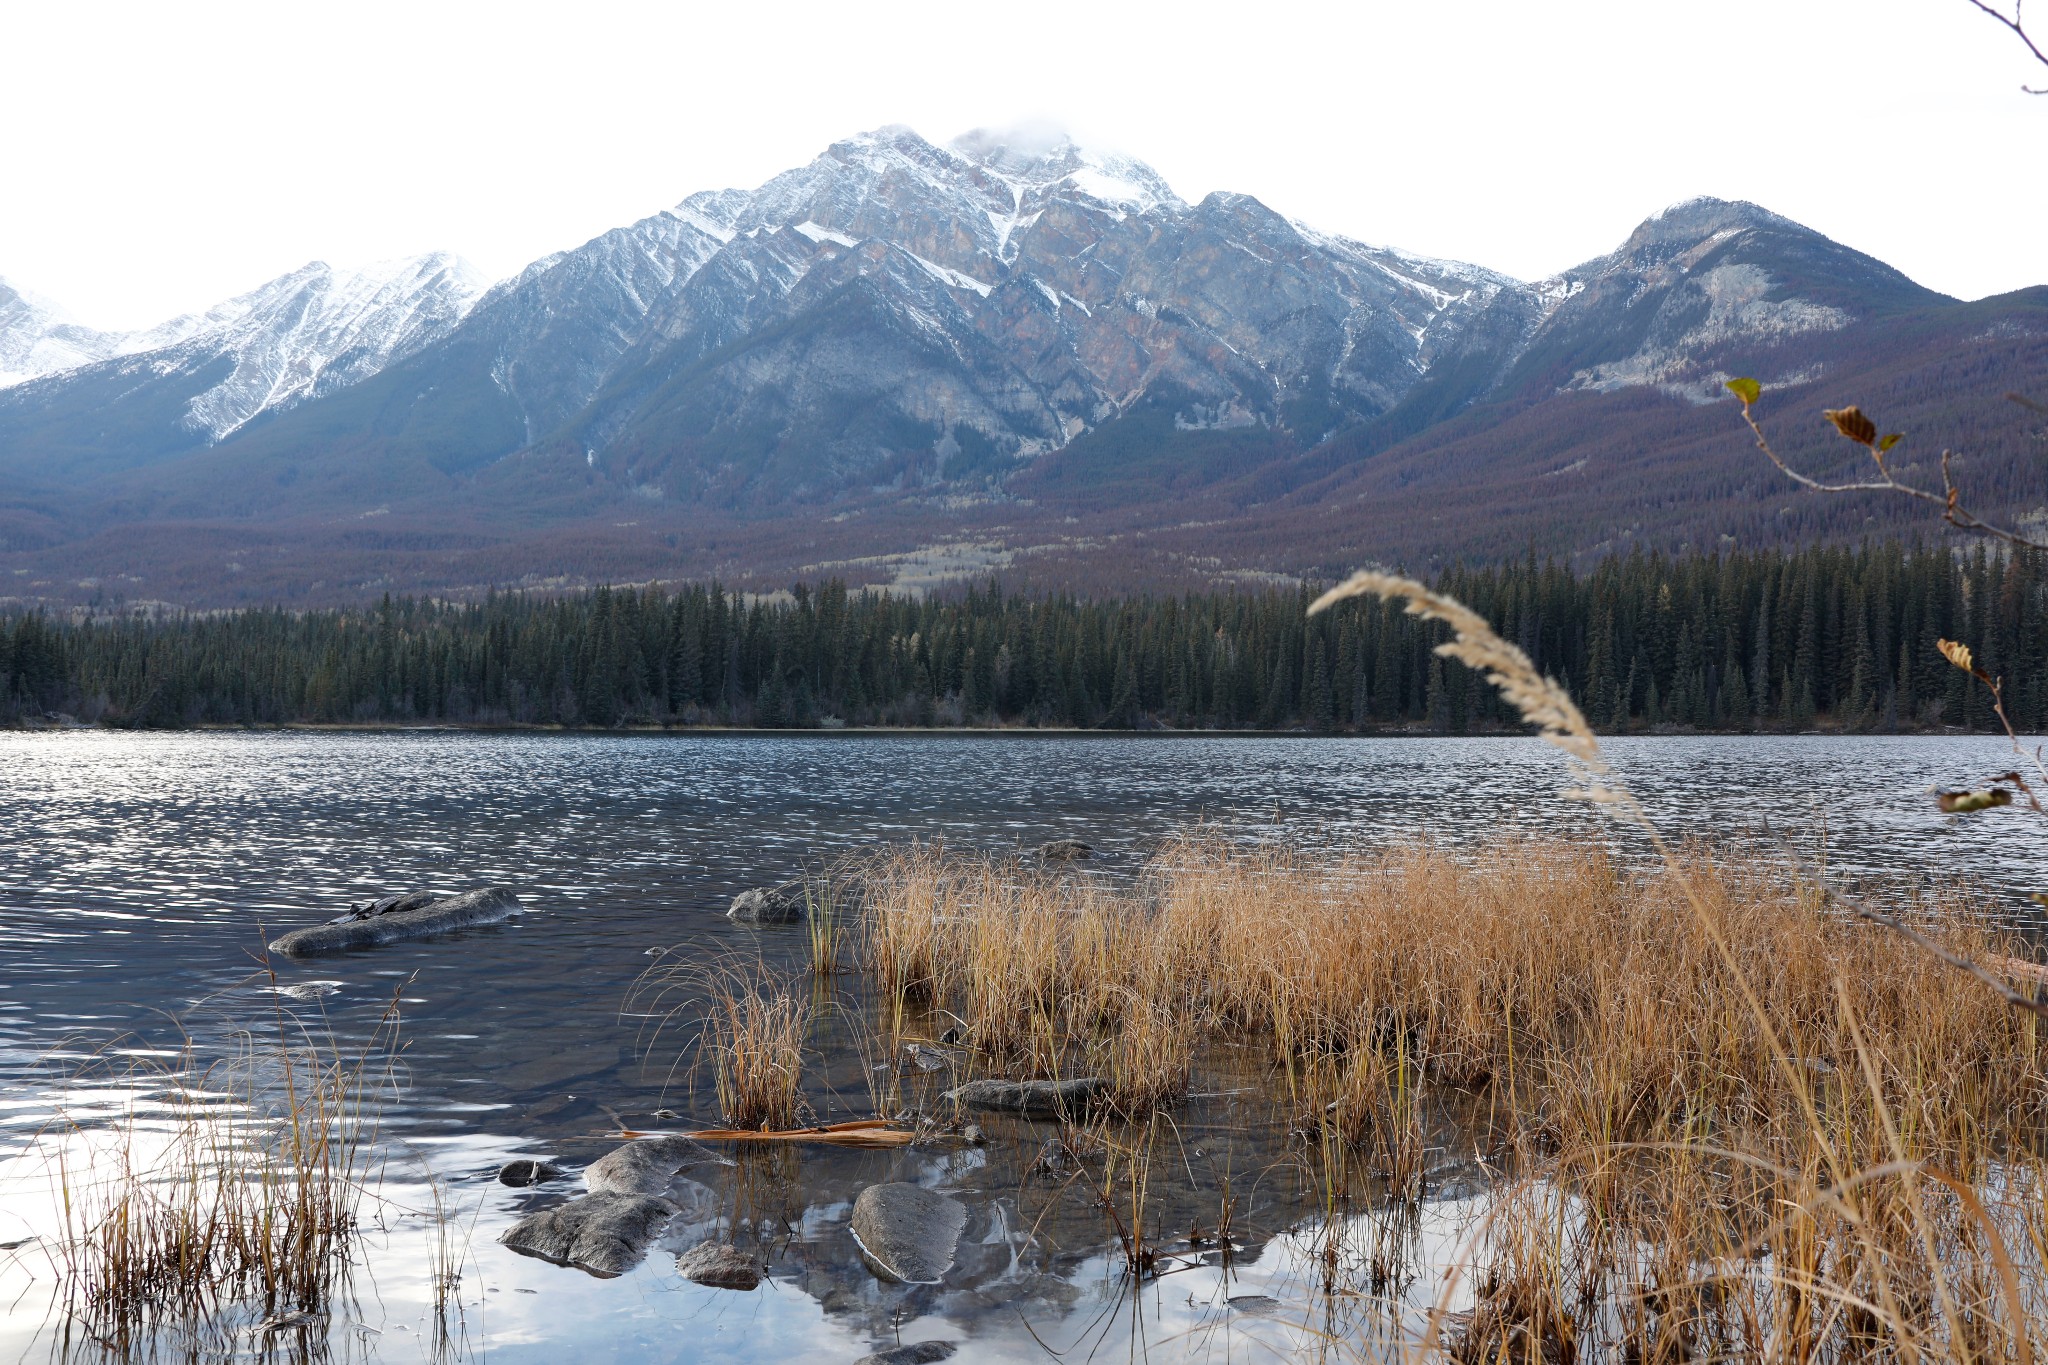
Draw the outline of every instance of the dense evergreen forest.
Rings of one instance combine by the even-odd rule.
[[[769,600],[744,600],[718,587],[599,589],[572,598],[498,594],[472,604],[392,599],[362,610],[0,619],[0,721],[29,722],[59,714],[110,724],[169,727],[207,723],[402,722],[575,725],[964,725],[1478,731],[1517,728],[1481,678],[1432,654],[1442,632],[1379,603],[1352,603],[1308,619],[1309,589],[1102,600],[1011,595],[994,586],[923,600],[855,592],[828,582]],[[1987,697],[1934,651],[1938,636],[1968,641],[1991,673],[2005,676],[2016,723],[2048,729],[2048,555],[1879,546],[1667,559],[1644,554],[1610,560],[1584,576],[1537,562],[1445,572],[1438,585],[1479,609],[1578,697],[1595,724],[1609,728],[1991,727]]]

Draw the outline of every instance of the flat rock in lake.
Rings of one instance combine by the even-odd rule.
[[[512,891],[503,887],[489,887],[447,896],[422,898],[425,893],[394,899],[389,910],[289,932],[268,945],[271,951],[293,956],[304,956],[378,946],[390,942],[431,937],[468,927],[495,922],[519,912],[521,903]]]
[[[966,1206],[949,1196],[911,1184],[899,1182],[868,1186],[857,1197],[851,1215],[851,1230],[873,1270],[883,1278],[907,1284],[937,1284],[952,1265],[956,1246],[966,1221]]]
[[[873,1352],[858,1359],[853,1365],[931,1365],[949,1358],[956,1352],[955,1342],[941,1340],[932,1340],[897,1346]]]
[[[703,1162],[724,1164],[718,1156],[694,1140],[678,1136],[664,1136],[631,1141],[600,1158],[584,1170],[584,1181],[591,1193],[638,1194],[658,1194],[668,1189],[675,1176],[685,1168]]]
[[[807,918],[808,910],[804,887],[799,881],[773,887],[749,889],[736,896],[727,912],[728,918],[737,922],[763,924],[783,924],[799,922]]]
[[[653,1195],[597,1193],[530,1215],[502,1234],[499,1240],[512,1250],[562,1265],[576,1267],[603,1279],[622,1275],[641,1260],[647,1248],[678,1211],[674,1203]]]
[[[1050,1116],[1078,1114],[1105,1096],[1108,1090],[1108,1082],[1101,1078],[1088,1077],[1063,1080],[1015,1080],[987,1079],[972,1081],[945,1093],[943,1097],[970,1108],[1009,1111],[1031,1115]]]
[[[728,1243],[705,1242],[679,1255],[676,1261],[677,1271],[691,1281],[709,1287],[742,1291],[754,1290],[764,1277],[755,1259]]]

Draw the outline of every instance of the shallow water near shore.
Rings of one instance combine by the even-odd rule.
[[[722,918],[733,893],[821,867],[835,855],[915,840],[1001,852],[1075,836],[1103,851],[1085,875],[1128,877],[1165,836],[1203,820],[1227,838],[1338,848],[1427,837],[1453,846],[1512,832],[1601,831],[1600,813],[1563,800],[1560,755],[1534,740],[1440,739],[473,735],[429,734],[0,734],[0,1244],[24,1243],[0,1254],[0,1359],[93,1358],[51,1306],[52,1265],[37,1249],[55,1228],[34,1145],[59,1112],[88,1126],[126,1113],[146,1086],[59,1092],[68,1063],[122,1040],[139,1051],[216,1053],[284,1008],[348,1046],[367,1038],[398,994],[406,1049],[381,1125],[390,1158],[346,1304],[316,1329],[238,1334],[235,1349],[253,1358],[587,1360],[848,1360],[894,1340],[953,1339],[966,1360],[1044,1360],[1049,1349],[1112,1359],[1222,1359],[1334,1339],[1369,1354],[1371,1322],[1329,1320],[1311,1294],[1330,1227],[1362,1246],[1391,1237],[1415,1265],[1441,1264],[1470,1222],[1481,1175],[1448,1126],[1419,1216],[1392,1227],[1362,1191],[1341,1207],[1278,1112],[1265,1068],[1225,1053],[1206,1057],[1173,1123],[1130,1136],[1181,1173],[1151,1189],[1148,1215],[1185,1268],[1129,1292],[1111,1223],[1080,1187],[1028,1173],[1050,1126],[992,1120],[987,1144],[876,1151],[782,1148],[694,1174],[704,1192],[640,1269],[609,1282],[511,1253],[494,1240],[521,1213],[568,1197],[575,1183],[507,1190],[494,1174],[512,1156],[550,1156],[573,1171],[616,1145],[613,1128],[688,1129],[717,1119],[711,1095],[686,1072],[691,1030],[633,987],[648,966],[738,954],[794,965],[809,951],[802,928],[749,929]],[[1615,763],[1670,833],[1754,843],[1884,888],[1933,872],[1973,874],[2023,922],[2026,892],[2048,883],[2038,841],[2000,836],[2016,810],[1965,821],[1937,814],[1927,787],[1977,785],[2011,765],[2010,747],[1989,738],[1657,738],[1611,741]],[[259,969],[263,942],[377,893],[493,883],[515,887],[528,913],[448,938]],[[846,1222],[861,1187],[899,1178],[948,1190],[970,1208],[958,1263],[941,1286],[893,1287],[863,1268]],[[853,978],[837,978],[813,998],[819,1066],[805,1093],[821,1120],[871,1113],[872,1059],[858,1045],[866,999]],[[771,1283],[747,1295],[681,1280],[668,1255],[723,1229],[767,1246]],[[431,1304],[427,1169],[439,1177],[469,1245],[453,1312]],[[1227,1204],[1235,1253],[1203,1246]],[[1409,1306],[1431,1302],[1427,1283],[1386,1290]],[[902,1083],[935,1092],[945,1072]]]

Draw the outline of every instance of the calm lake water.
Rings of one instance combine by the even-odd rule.
[[[403,1085],[383,1117],[390,1153],[368,1260],[320,1338],[246,1336],[245,1352],[370,1360],[849,1360],[897,1340],[959,1341],[962,1360],[1047,1360],[1047,1349],[1113,1358],[1222,1359],[1299,1344],[1316,1251],[1318,1180],[1226,1058],[1207,1063],[1173,1136],[1180,1186],[1159,1195],[1162,1228],[1187,1230],[1234,1197],[1238,1253],[1228,1271],[1202,1256],[1136,1295],[1121,1287],[1105,1218],[1079,1194],[1027,1175],[1046,1132],[1024,1122],[991,1123],[988,1147],[856,1152],[804,1148],[700,1173],[701,1201],[663,1241],[668,1253],[735,1228],[769,1246],[772,1282],[748,1295],[691,1285],[659,1249],[635,1272],[609,1282],[510,1253],[494,1240],[520,1214],[573,1195],[574,1182],[513,1191],[494,1178],[512,1156],[550,1156],[573,1170],[609,1150],[614,1126],[693,1128],[717,1116],[686,1072],[688,1021],[662,1021],[633,988],[649,965],[740,954],[791,963],[805,952],[802,929],[735,927],[722,914],[734,892],[817,868],[836,854],[914,840],[996,851],[1078,836],[1105,851],[1090,875],[1125,876],[1167,834],[1204,820],[1228,837],[1334,847],[1425,838],[1457,844],[1516,830],[1604,832],[1628,849],[1636,835],[1561,797],[1560,754],[1534,740],[1440,739],[468,735],[443,733],[114,735],[0,733],[0,1246],[0,1330],[0,1359],[92,1358],[51,1307],[50,1195],[41,1170],[58,1118],[88,1126],[124,1113],[148,1083],[60,1093],[59,1076],[108,1046],[171,1053],[188,1036],[204,1058],[285,1008],[345,1043],[368,1038],[394,996],[403,997]],[[1928,788],[1979,784],[2012,764],[2009,747],[1988,738],[1670,738],[1611,741],[1618,768],[1670,833],[1757,842],[1882,889],[1936,870],[1968,871],[2018,919],[2048,877],[2048,845],[2014,809],[1960,821],[1937,814]],[[458,936],[258,971],[264,941],[377,893],[492,883],[517,888],[529,913]],[[861,1186],[894,1178],[947,1189],[971,1208],[958,1264],[941,1286],[887,1286],[862,1268],[845,1223]],[[858,1004],[820,998],[819,1072],[806,1093],[822,1118],[868,1113],[867,1065],[837,1020]],[[438,1336],[427,1280],[428,1168],[471,1238],[450,1336]],[[1454,1245],[1471,1218],[1472,1172],[1447,1160],[1418,1219],[1391,1232],[1350,1211],[1365,1235],[1403,1237],[1424,1259]]]

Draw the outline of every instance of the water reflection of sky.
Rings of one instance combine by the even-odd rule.
[[[1228,1296],[1264,1293],[1299,1304],[1302,1192],[1268,1182],[1257,1249],[1228,1285],[1212,1267],[1167,1277],[1134,1301],[1117,1295],[1099,1228],[1073,1234],[1051,1270],[986,1271],[985,1281],[901,1300],[844,1267],[846,1204],[862,1182],[901,1174],[875,1158],[806,1155],[782,1198],[799,1237],[765,1290],[740,1296],[684,1283],[663,1253],[621,1281],[601,1282],[502,1250],[492,1238],[540,1195],[498,1187],[491,1174],[509,1156],[548,1153],[577,1166],[602,1153],[611,1110],[635,1119],[695,1102],[676,1076],[677,1050],[626,997],[653,952],[791,954],[795,937],[731,926],[720,913],[732,894],[848,851],[912,839],[1000,849],[1071,835],[1108,850],[1112,875],[1189,821],[1208,820],[1232,835],[1326,846],[1603,828],[1599,813],[1558,798],[1564,775],[1558,752],[1531,740],[1456,739],[479,736],[423,734],[0,735],[0,1243],[41,1231],[27,1150],[56,1108],[52,1077],[124,1036],[144,1063],[193,1045],[225,1055],[240,1032],[284,1009],[317,1035],[360,1040],[397,1000],[409,1040],[385,1132],[401,1144],[354,1314],[330,1342],[339,1358],[410,1359],[432,1347],[426,1225],[410,1208],[429,1192],[407,1164],[415,1152],[440,1172],[477,1233],[464,1292],[464,1346],[500,1359],[851,1358],[874,1344],[885,1319],[903,1336],[973,1339],[976,1359],[1043,1359],[1005,1295],[1030,1306],[1030,1324],[1060,1350],[1092,1331],[1115,1359],[1133,1332],[1159,1357],[1228,1358],[1293,1331],[1282,1321],[1220,1306]],[[2019,810],[1960,820],[1937,814],[1928,787],[1976,784],[2011,765],[2010,749],[1988,738],[1654,738],[1610,742],[1616,766],[1671,833],[1751,840],[1817,857],[1842,874],[1901,882],[1931,869],[1974,873],[2009,903],[2048,880],[2048,847]],[[376,892],[490,883],[517,887],[530,913],[456,939],[261,971],[262,941]],[[52,1349],[24,1260],[0,1252],[0,1352],[39,1359]],[[1027,1213],[990,1174],[960,1168],[922,1174],[980,1201],[972,1236],[1010,1238]],[[120,1115],[136,1092],[113,1084],[64,1098],[87,1121]],[[1431,1205],[1429,1238],[1455,1238],[1456,1202]],[[1027,1154],[1034,1135],[1021,1132],[996,1167]],[[859,1080],[835,1079],[849,1111],[858,1108]]]

